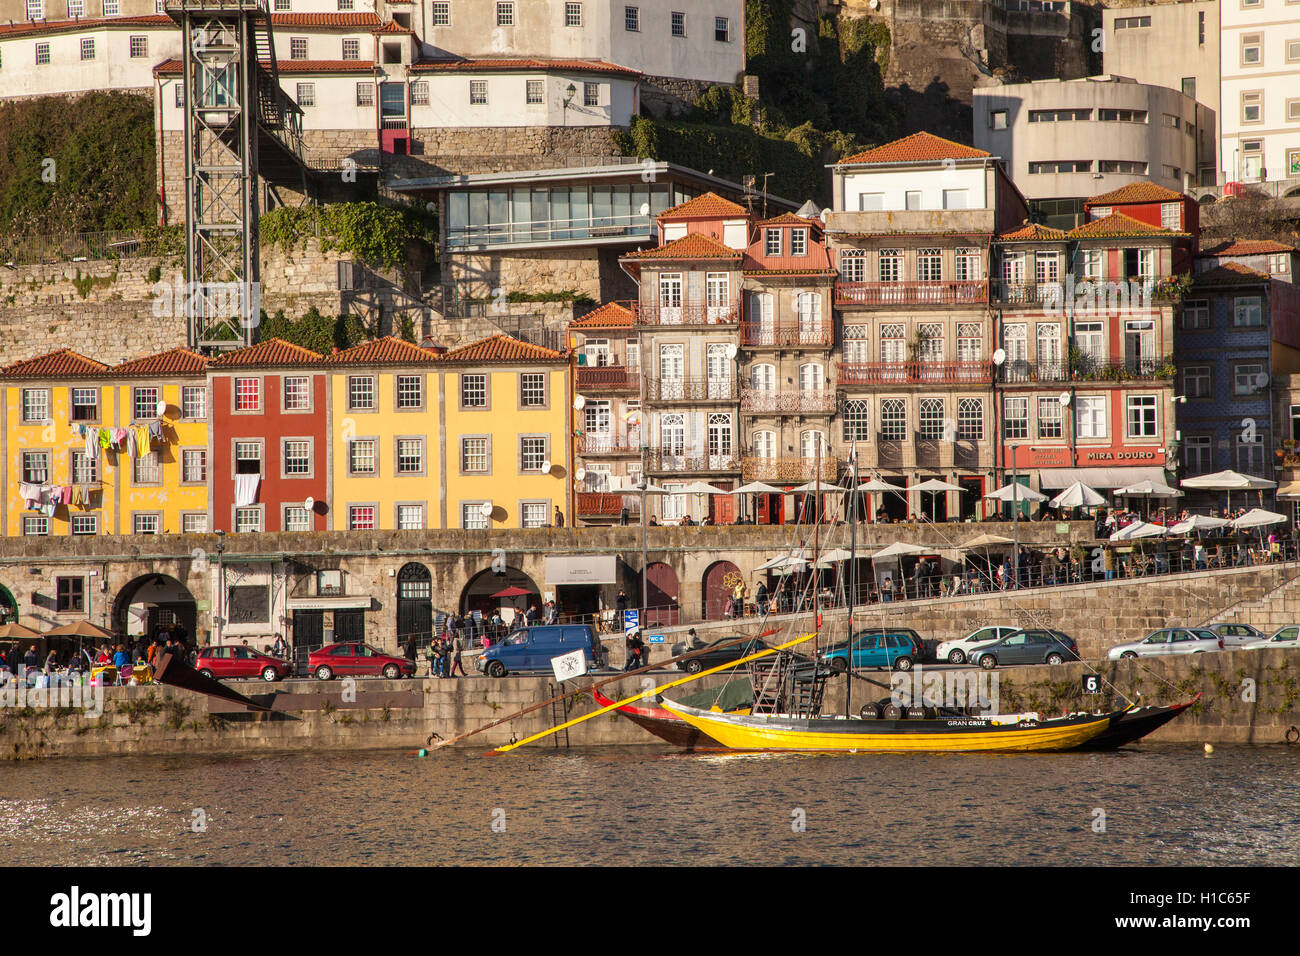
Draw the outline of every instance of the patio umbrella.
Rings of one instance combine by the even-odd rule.
[[[1174,525],[1169,529],[1170,534],[1179,535],[1195,531],[1222,528],[1229,523],[1227,519],[1203,515],[1192,515],[1191,517]]]
[[[906,492],[906,488],[890,483],[878,478],[873,478],[865,482],[861,482],[858,487],[858,491],[870,493],[895,492],[901,493]]]
[[[0,625],[0,639],[29,639],[38,638],[42,635],[33,630],[15,622]]]
[[[909,490],[915,490],[933,493],[953,491],[965,491],[966,489],[957,485],[937,479],[929,479],[916,485],[910,486]]]
[[[1017,482],[1013,482],[983,496],[988,499],[993,499],[1005,502],[1017,501],[1032,502],[1048,501],[1047,496],[1043,494]]]
[[[779,494],[783,495],[787,493],[784,489],[776,487],[760,482],[755,481],[742,486],[727,493],[734,495],[745,494]]]
[[[1213,474],[1186,478],[1181,481],[1181,487],[1188,488],[1215,490],[1227,491],[1227,509],[1231,510],[1231,490],[1261,490],[1276,487],[1276,482],[1230,470],[1224,470]]]
[[[492,598],[507,598],[530,595],[534,592],[515,586],[510,586],[489,596]]]
[[[112,633],[89,621],[83,620],[57,627],[44,633],[46,637],[76,637],[78,641],[78,648],[79,654],[83,643],[86,638],[111,641],[113,637]]]
[[[1093,507],[1105,504],[1107,500],[1092,488],[1077,480],[1049,502],[1054,507],[1076,508],[1081,507]]]
[[[1249,511],[1231,522],[1231,524],[1235,529],[1258,528],[1287,521],[1285,516],[1262,509],[1256,508]]]
[[[1110,541],[1124,541],[1137,538],[1161,536],[1169,532],[1164,526],[1143,521],[1136,521],[1113,533],[1109,538]]]
[[[873,560],[884,559],[896,559],[902,556],[912,556],[925,553],[928,549],[912,544],[901,542],[897,542],[871,555]]]
[[[848,549],[836,548],[823,553],[815,563],[815,567],[822,568],[827,568],[831,566],[851,559],[853,555]]]
[[[791,489],[786,493],[796,494],[837,493],[842,493],[849,490],[827,482],[821,482],[819,487],[817,482],[809,482]]]
[[[807,563],[801,552],[792,552],[777,556],[762,564],[755,568],[756,571],[772,570],[780,568],[787,568],[799,565],[806,565]]]
[[[976,548],[983,548],[987,549],[993,546],[1005,544],[1014,544],[1013,540],[1003,536],[985,533],[978,536],[966,542],[961,546],[961,550],[968,550]]]
[[[1117,497],[1180,497],[1185,494],[1179,490],[1155,481],[1145,480],[1132,485],[1114,490],[1113,494]]]

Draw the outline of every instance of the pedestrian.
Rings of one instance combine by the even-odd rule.
[[[552,600],[547,602],[546,607],[545,623],[548,625],[553,625],[558,623],[558,611],[556,607],[555,602]]]
[[[24,655],[23,662],[28,671],[33,671],[37,668],[38,658],[35,645],[29,645],[28,649]]]
[[[59,662],[57,650],[51,648],[45,660],[43,669],[45,674],[51,674],[58,666]]]
[[[628,633],[626,640],[627,659],[625,664],[624,671],[630,671],[640,667],[642,642],[638,627]]]
[[[628,608],[629,600],[623,589],[620,589],[616,599],[616,606],[620,622],[624,618],[624,613]]]
[[[1115,578],[1116,562],[1116,558],[1114,550],[1108,546],[1103,546],[1103,558],[1104,576],[1106,580],[1111,580]]]
[[[560,528],[564,527],[564,516],[558,505],[554,509],[554,525],[556,528]]]
[[[735,602],[735,610],[734,617],[739,618],[744,617],[745,605],[745,601],[747,594],[747,590],[743,579],[736,586],[733,592],[733,598]]]
[[[432,677],[436,676],[436,667],[435,663],[436,655],[436,650],[435,641],[431,639],[429,644],[424,648],[424,655],[429,668],[429,672],[428,676]]]
[[[761,616],[767,614],[768,594],[767,586],[765,582],[760,581],[755,593],[758,612]]]
[[[452,664],[449,676],[453,677],[457,676],[455,671],[459,670],[461,676],[468,676],[464,668],[462,658],[463,645],[461,638],[457,637],[453,643]]]

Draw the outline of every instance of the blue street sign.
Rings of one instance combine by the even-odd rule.
[[[647,643],[658,644],[666,643],[666,638],[664,634],[653,634],[648,637]]]
[[[626,609],[624,612],[624,626],[625,634],[635,630],[639,625],[639,610],[635,609]]]

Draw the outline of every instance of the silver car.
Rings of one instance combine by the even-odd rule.
[[[1224,639],[1209,629],[1168,628],[1155,631],[1141,641],[1131,642],[1114,646],[1107,651],[1107,658],[1111,660],[1156,656],[1188,654],[1222,650],[1224,646]]]
[[[1267,639],[1267,635],[1250,625],[1233,623],[1211,624],[1208,629],[1223,638],[1225,649],[1238,649],[1254,642],[1262,641]]]
[[[980,646],[993,644],[1015,631],[1020,630],[1019,626],[991,626],[980,628],[962,638],[939,644],[936,650],[936,661],[962,665],[970,656],[972,651]]]
[[[1245,644],[1242,649],[1291,649],[1300,648],[1300,625],[1290,624],[1282,627],[1270,638],[1252,642]]]

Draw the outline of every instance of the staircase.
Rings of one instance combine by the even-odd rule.
[[[808,717],[819,716],[821,709],[827,680],[830,674],[828,669],[809,660],[797,658],[788,652],[781,652],[771,657],[749,662],[747,666],[753,691],[751,713],[781,714]]]
[[[1256,599],[1240,601],[1220,611],[1196,626],[1203,626],[1221,623],[1238,623],[1249,624],[1268,634],[1287,624],[1300,623],[1300,569],[1293,565],[1289,568],[1297,575],[1268,591]]]

